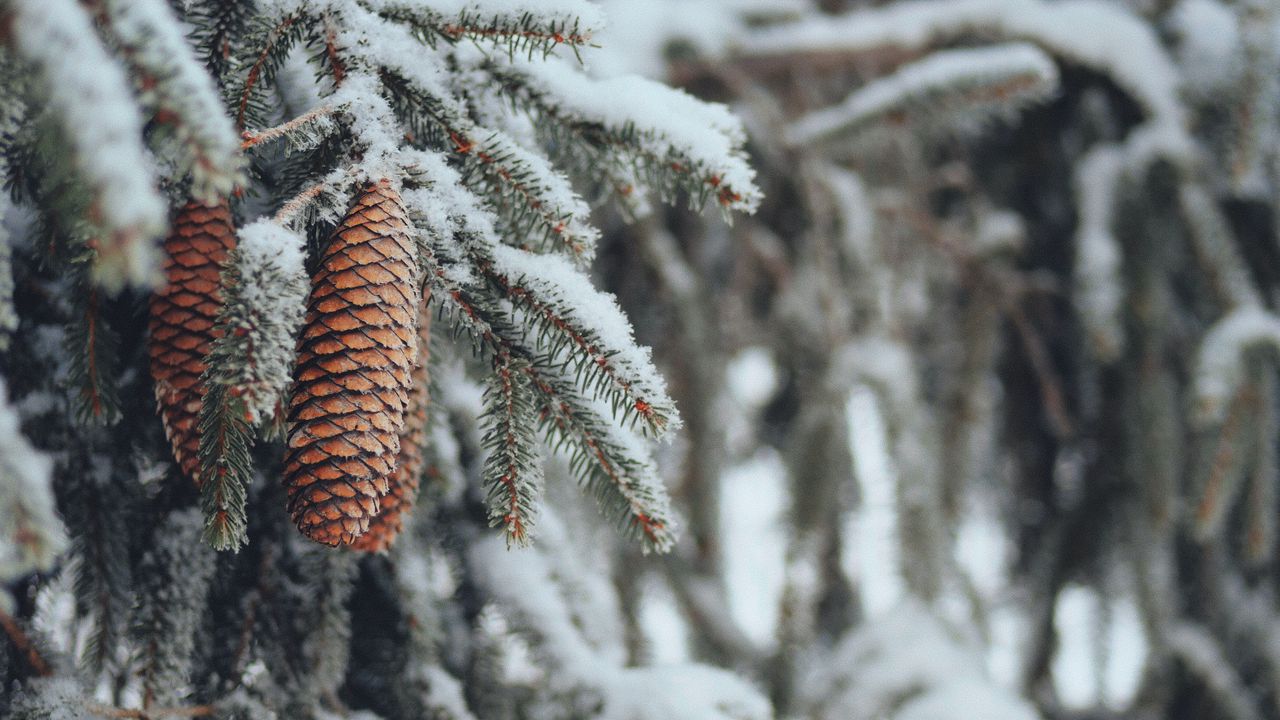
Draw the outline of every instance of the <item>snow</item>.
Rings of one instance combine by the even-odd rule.
[[[1171,15],[1171,29],[1179,39],[1177,58],[1188,88],[1200,94],[1207,95],[1232,83],[1244,69],[1244,46],[1236,16],[1230,8],[1217,0],[1181,0]]]
[[[608,366],[614,372],[609,382],[632,403],[642,401],[668,417],[666,424],[651,427],[652,431],[659,437],[680,424],[672,401],[667,393],[665,380],[653,365],[649,348],[638,345],[633,336],[633,329],[613,295],[597,290],[586,276],[561,257],[553,255],[540,255],[499,244],[491,249],[495,270],[530,292],[536,302],[546,305],[567,322],[571,331],[576,333],[594,349],[590,351],[593,356],[608,356]],[[576,348],[570,351],[576,355],[583,350]],[[586,360],[595,365],[594,357]]]
[[[73,0],[14,0],[6,6],[12,24],[8,33],[11,47],[34,67],[60,126],[75,170],[93,194],[94,208],[106,230],[123,236],[105,244],[98,271],[100,280],[112,288],[128,283],[148,285],[158,279],[158,253],[150,240],[162,234],[167,224],[168,206],[158,191],[151,161],[142,143],[143,122],[124,69],[107,53],[84,10]]]
[[[897,514],[894,496],[894,477],[884,420],[878,407],[874,391],[866,386],[856,386],[851,393],[847,408],[849,430],[860,500],[858,511],[849,516],[845,533],[847,539],[844,557],[844,569],[850,578],[856,579],[863,606],[870,616],[876,616],[895,606],[903,596],[906,588],[898,571],[900,564],[896,539]]]
[[[652,580],[643,586],[638,613],[638,621],[650,643],[650,659],[654,664],[667,665],[687,662],[691,659],[686,620],[669,586],[660,581]]]
[[[1258,306],[1246,305],[1232,311],[1217,321],[1206,333],[1197,352],[1193,381],[1194,420],[1202,426],[1218,423],[1223,420],[1232,398],[1242,383],[1245,370],[1245,352],[1254,347],[1269,347],[1280,353],[1280,317]]]
[[[1108,362],[1117,359],[1123,350],[1124,338],[1122,320],[1124,297],[1120,244],[1113,234],[1113,210],[1122,174],[1126,169],[1122,152],[1111,146],[1100,146],[1087,153],[1076,171],[1075,189],[1078,199],[1078,214],[1073,299],[1087,332],[1091,349],[1098,358]]]
[[[842,134],[866,130],[893,121],[887,118],[894,113],[915,106],[925,114],[928,122],[941,122],[951,131],[981,128],[983,119],[1008,113],[1025,103],[1046,98],[1058,87],[1058,72],[1052,60],[1039,49],[1025,42],[979,48],[938,51],[917,62],[909,64],[890,75],[873,81],[855,91],[841,104],[811,113],[792,124],[786,133],[790,143],[804,145]]]
[[[722,503],[720,513],[725,579],[729,604],[728,610],[744,634],[761,647],[770,647],[776,639],[775,629],[786,572],[785,554],[788,542],[785,519],[788,507],[786,471],[776,451],[765,450],[741,465],[726,470],[720,479]]]
[[[229,291],[227,300],[239,302],[251,314],[245,317],[246,342],[252,353],[252,361],[244,367],[249,376],[240,380],[251,388],[244,396],[250,420],[255,423],[272,416],[292,379],[296,337],[304,320],[310,283],[305,270],[305,240],[298,234],[265,218],[243,227],[238,234],[239,242],[232,258],[239,270],[241,282]]]
[[[52,484],[53,460],[33,447],[22,434],[20,417],[8,400],[5,384],[0,381],[0,582],[15,579],[35,570],[47,570],[53,567],[59,554],[65,549],[67,542],[65,530],[56,510]]]
[[[779,386],[778,372],[770,353],[766,347],[755,346],[746,348],[737,355],[726,369],[726,382],[728,391],[747,413],[757,411],[774,395]]]
[[[407,172],[427,187],[407,189],[403,194],[405,204],[411,215],[437,235],[436,242],[453,243],[453,229],[455,225],[462,231],[473,235],[486,246],[494,246],[500,242],[494,227],[496,221],[490,209],[485,206],[480,198],[464,186],[458,171],[451,166],[443,154],[426,151],[404,151],[401,156]],[[457,250],[455,256],[462,257],[462,250]]]
[[[441,711],[441,716],[453,720],[474,720],[474,716],[467,705],[461,683],[438,666],[425,666],[420,671],[425,684],[429,690],[425,699],[426,704],[432,709]]]
[[[762,197],[754,185],[754,171],[739,148],[745,141],[745,132],[739,119],[724,106],[699,100],[680,90],[637,76],[625,75],[602,79],[591,79],[563,61],[519,62],[517,67],[533,79],[533,87],[550,94],[559,108],[589,123],[598,123],[610,131],[620,133],[629,128],[638,131],[637,139],[643,149],[659,160],[674,154],[689,158],[701,174],[716,177],[723,185],[734,189],[744,196],[731,207],[748,212],[753,211]]]
[[[740,52],[758,56],[804,52],[851,52],[890,48],[919,51],[967,37],[993,35],[1000,39],[1029,41],[1067,60],[1108,74],[1140,103],[1153,121],[1184,133],[1186,124],[1179,96],[1180,81],[1177,70],[1148,25],[1118,5],[1097,0],[1064,0],[1050,3],[1039,0],[910,0],[879,8],[854,11],[835,18],[815,18],[761,30],[743,39]]]
[[[985,675],[981,654],[973,639],[946,624],[917,600],[907,600],[849,634],[834,650],[831,657],[815,670],[804,692],[814,705],[814,717],[824,720],[942,720],[978,718],[996,718],[1000,720],[1037,720],[1039,716],[1032,707],[1012,693],[999,687]]]
[[[751,686],[727,671],[695,664],[640,667],[623,667],[618,661],[598,652],[574,621],[556,569],[539,547],[508,551],[498,538],[489,538],[472,547],[472,564],[489,592],[514,613],[512,618],[520,627],[539,636],[555,664],[546,677],[553,687],[569,689],[579,685],[599,690],[603,704],[599,717],[610,720],[765,720],[772,716],[768,701]]]
[[[1063,703],[1068,707],[1082,709],[1105,705],[1117,708],[1127,707],[1139,688],[1145,663],[1148,644],[1137,609],[1131,597],[1119,592],[1105,599],[1094,590],[1077,585],[1067,585],[1058,596],[1054,615],[1058,646],[1053,661],[1055,687]]]
[[[212,78],[197,60],[170,5],[163,0],[107,0],[106,6],[111,18],[111,28],[130,52],[129,57],[156,84],[142,94],[143,99],[178,116],[174,125],[180,142],[191,149],[193,156],[189,169],[192,173],[197,197],[209,203],[230,193],[239,175],[241,160],[238,137],[219,97]]]
[[[766,720],[772,717],[772,709],[767,700],[747,682],[726,670],[698,664],[625,668],[604,685],[605,705],[599,720]]]

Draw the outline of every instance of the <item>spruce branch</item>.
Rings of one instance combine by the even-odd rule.
[[[284,140],[291,153],[310,149],[318,145],[322,139],[334,129],[333,116],[337,109],[329,104],[313,109],[288,121],[272,127],[260,130],[246,130],[242,132],[241,150],[246,150],[265,143]]]
[[[486,199],[499,218],[501,235],[506,238],[520,238],[523,245],[533,241],[538,250],[554,249],[566,253],[581,265],[589,265],[593,258],[599,233],[589,222],[589,208],[573,189],[565,176],[543,158],[527,150],[503,133],[478,126],[432,92],[392,69],[383,69],[378,76],[393,109],[419,145],[443,145],[460,161],[463,182],[477,195]]]
[[[262,88],[273,80],[288,53],[310,30],[314,20],[303,13],[299,12],[287,16],[273,23],[260,18],[257,27],[245,42],[246,46],[256,51],[256,58],[243,74],[230,80],[227,85],[226,94],[236,107],[235,126],[243,132],[251,124],[260,124],[260,119],[266,116],[265,93]]]
[[[515,6],[484,2],[436,4],[428,5],[400,0],[378,0],[369,4],[380,14],[390,20],[410,26],[418,38],[433,48],[441,41],[450,44],[465,40],[494,45],[505,50],[510,57],[518,54],[547,56],[563,45],[571,48],[576,55],[582,47],[589,46],[593,31],[602,25],[600,14],[592,5],[576,2],[563,2],[529,5],[536,13]]]
[[[530,533],[536,516],[536,504],[540,500],[542,480],[541,460],[536,446],[537,422],[526,372],[527,363],[504,352],[496,355],[484,398],[485,410],[481,417],[484,428],[483,444],[488,452],[482,471],[491,526],[503,528],[509,545],[527,546],[531,539]]]
[[[217,344],[210,358],[211,371],[206,373],[207,391],[202,401],[199,420],[200,446],[201,507],[205,518],[202,540],[216,550],[239,550],[247,541],[247,523],[246,508],[248,487],[251,481],[251,461],[249,453],[252,446],[252,433],[242,401],[234,395],[234,390],[211,377],[212,368],[222,361]]]
[[[131,604],[130,589],[133,584],[133,570],[129,555],[127,520],[134,505],[134,487],[123,482],[108,458],[101,457],[88,448],[80,448],[57,468],[57,491],[60,510],[65,518],[70,541],[68,557],[73,559],[70,570],[77,618],[90,621],[90,630],[79,661],[91,677],[98,678],[120,660],[121,644],[125,637]]]
[[[7,0],[0,7],[5,22],[0,41],[22,59],[37,81],[29,85],[38,91],[33,101],[48,108],[59,132],[60,142],[74,177],[82,184],[88,199],[77,202],[78,220],[87,226],[87,235],[97,237],[93,279],[112,292],[128,284],[148,286],[156,281],[158,259],[154,242],[166,227],[167,207],[156,186],[150,157],[143,146],[143,118],[132,98],[125,69],[107,51],[85,10],[73,0]]]
[[[520,359],[534,394],[540,426],[548,433],[552,447],[569,451],[571,470],[597,502],[604,514],[616,522],[626,535],[642,540],[644,549],[665,552],[673,545],[675,529],[667,495],[643,445],[615,426],[607,411],[601,412],[590,397],[584,397],[583,382],[560,362],[548,364],[546,354],[524,346],[524,334],[496,298],[485,294],[483,285],[466,285],[444,270],[447,256],[437,244],[419,254],[427,280],[427,287],[443,318],[459,333],[470,336],[477,351]],[[461,262],[450,258],[449,264]]]
[[[595,80],[562,62],[499,62],[488,58],[477,67],[483,77],[490,78],[496,94],[506,98],[513,106],[541,120],[535,125],[547,145],[580,174],[597,176],[610,169],[616,177],[634,173],[641,185],[656,190],[663,202],[674,203],[682,192],[694,208],[703,206],[713,196],[724,210],[753,212],[761,197],[742,149],[746,137],[740,123],[722,106],[705,103],[658,83],[632,76]],[[619,193],[627,193],[634,183],[622,181]],[[697,128],[689,127],[691,117],[701,122]]]
[[[668,552],[674,543],[675,525],[666,491],[643,447],[620,431],[588,401],[579,395],[576,378],[559,375],[553,370],[530,367],[526,368],[533,387],[541,397],[539,414],[544,428],[551,432],[551,445],[558,450],[568,449],[571,469],[607,517],[611,518],[628,537],[641,540],[645,551]]]
[[[219,550],[237,549],[247,542],[245,504],[252,473],[250,455],[253,427],[281,414],[294,356],[294,340],[303,319],[308,283],[302,263],[302,239],[291,232],[266,220],[244,227],[223,271],[223,303],[216,326],[218,336],[212,343],[203,382],[207,390],[200,409],[201,504],[205,514],[205,541]]]
[[[139,101],[160,133],[152,132],[151,137],[169,136],[168,146],[176,157],[176,178],[190,176],[192,196],[209,203],[227,196],[241,179],[242,160],[236,146],[235,135],[209,73],[198,62],[170,6],[162,0],[100,0],[95,3],[99,25],[112,36],[131,70],[131,75],[139,89]]]
[[[1029,103],[1047,98],[1057,88],[1058,74],[1054,63],[1044,52],[1029,44],[1015,43],[1009,45],[935,52],[855,91],[841,105],[815,112],[795,122],[788,130],[788,140],[797,146],[860,137],[875,137],[876,132],[909,130],[917,134],[948,135],[967,130],[980,130],[993,118],[1011,115]]]
[[[152,707],[180,701],[188,684],[198,625],[205,608],[207,595],[214,570],[214,555],[199,540],[202,533],[202,515],[197,508],[173,512],[156,530],[151,547],[139,565],[139,601],[132,627],[132,633],[138,650],[135,656],[135,664],[141,683],[143,709],[159,715]]]
[[[79,288],[65,343],[69,358],[69,375],[73,389],[73,404],[78,420],[85,425],[114,425],[119,419],[121,405],[117,387],[119,342],[119,335],[104,319],[102,290],[84,280],[85,267],[81,264]]]
[[[207,68],[220,89],[224,89],[235,58],[239,55],[244,42],[251,34],[250,25],[256,10],[254,0],[198,0],[190,4],[190,8],[185,17],[192,27],[189,37],[201,65]]]
[[[648,434],[658,438],[680,423],[672,400],[666,395],[665,384],[651,362],[648,352],[637,345],[631,335],[630,327],[611,297],[596,291],[587,278],[553,257],[536,255],[500,245],[491,249],[493,261],[481,260],[478,268],[496,287],[501,296],[526,312],[535,332],[538,350],[553,362],[567,361],[584,387],[592,388],[597,397],[606,396],[623,423],[638,424]]]

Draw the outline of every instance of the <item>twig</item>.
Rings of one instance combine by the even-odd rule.
[[[23,654],[34,672],[41,677],[47,677],[52,675],[52,669],[40,653],[30,638],[23,630],[12,616],[0,608],[0,626],[8,636],[13,645]]]
[[[325,190],[327,184],[322,182],[311,186],[305,189],[281,206],[273,218],[273,222],[282,226],[286,225],[300,212]]]
[[[284,123],[259,131],[242,131],[242,137],[241,150],[246,150],[259,144],[281,138],[305,124],[319,118],[331,115],[335,112],[335,107],[326,105],[312,110]]]
[[[1019,303],[1010,303],[1008,310],[1009,316],[1023,344],[1040,387],[1046,415],[1053,433],[1059,439],[1066,439],[1074,436],[1074,425],[1067,411],[1061,380],[1051,360],[1043,340],[1027,317]]]

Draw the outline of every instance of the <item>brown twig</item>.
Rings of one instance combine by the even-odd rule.
[[[327,105],[309,111],[293,119],[279,125],[259,131],[242,131],[242,137],[241,150],[246,150],[259,144],[280,138],[307,123],[319,118],[329,116],[335,112],[335,108]]]
[[[46,677],[52,675],[52,669],[40,653],[33,642],[14,618],[0,608],[0,625],[16,649],[24,655],[25,659],[37,676]]]
[[[1051,360],[1043,339],[1027,317],[1024,309],[1016,301],[1009,304],[1008,313],[1027,354],[1040,387],[1046,416],[1053,434],[1059,439],[1066,439],[1074,436],[1074,425],[1067,410],[1061,379]]]
[[[311,186],[301,191],[281,207],[273,217],[273,223],[283,226],[292,220],[294,216],[315,200],[325,190],[326,184],[322,182]]]

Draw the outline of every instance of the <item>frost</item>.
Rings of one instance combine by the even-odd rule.
[[[37,678],[28,682],[15,693],[8,717],[18,720],[90,720],[92,716],[88,712],[85,706],[86,696],[83,690],[75,680],[69,678],[54,677],[50,678]]]
[[[608,385],[629,399],[633,406],[638,403],[648,406],[651,413],[637,407],[627,408],[627,412],[637,412],[659,436],[680,425],[674,413],[674,404],[667,394],[665,381],[652,363],[649,349],[635,343],[632,327],[612,295],[597,290],[584,275],[562,258],[550,255],[539,255],[504,246],[497,246],[492,249],[495,270],[527,290],[534,303],[547,308],[568,324],[567,331],[578,346],[569,348],[569,355],[580,358],[580,353],[586,353],[591,357],[577,360],[598,367],[608,380]],[[539,320],[537,307],[529,310],[533,320]],[[602,353],[606,350],[612,354],[606,357]]]
[[[301,236],[269,220],[260,220],[240,229],[238,245],[229,262],[234,266],[239,280],[228,288],[226,300],[228,330],[240,339],[248,353],[239,375],[231,383],[246,390],[243,396],[250,421],[256,423],[272,416],[283,401],[283,395],[292,378],[296,337],[304,319],[310,283],[305,271],[305,242]]]

